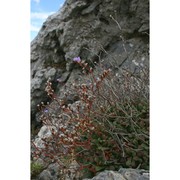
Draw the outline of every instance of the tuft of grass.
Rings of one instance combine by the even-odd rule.
[[[33,178],[37,176],[44,170],[44,166],[40,163],[32,161],[31,164],[31,177]]]

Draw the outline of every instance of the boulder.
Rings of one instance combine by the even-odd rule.
[[[110,171],[106,170],[106,171],[100,173],[96,176],[91,179],[87,179],[87,178],[83,180],[149,180],[149,172],[144,170],[134,169],[126,169],[122,168],[118,171]]]
[[[47,169],[46,169],[40,173],[39,177],[36,179],[41,180],[59,180],[59,174],[58,176],[59,170],[59,165],[56,163],[52,163],[54,164],[50,164]]]
[[[122,168],[118,171],[106,170],[100,173],[94,177],[90,179],[88,178],[82,179],[85,180],[149,180],[149,173],[147,170],[135,169],[128,169]],[[61,171],[58,170],[58,164],[54,163],[55,164],[52,164],[45,170],[40,174],[38,180],[59,180],[58,178],[62,177],[57,173]],[[76,176],[69,177],[67,172],[64,178],[66,180],[71,180],[75,177],[76,180],[81,179],[80,177]]]

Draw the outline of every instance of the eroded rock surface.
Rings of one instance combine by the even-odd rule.
[[[68,79],[75,73],[70,74],[76,67],[72,61],[73,58],[79,56],[88,62],[102,61],[106,67],[114,65],[118,68],[128,67],[131,71],[135,71],[137,65],[148,65],[149,55],[148,56],[149,46],[149,1],[145,0],[66,0],[63,7],[57,12],[47,18],[37,36],[31,43],[31,113],[32,123],[37,122],[36,118],[37,110],[37,104],[43,101],[49,101],[44,90],[46,81],[50,77],[53,83],[54,88],[56,92],[60,91],[61,87],[57,80],[57,79],[61,78],[68,83]]]
[[[103,172],[100,173],[96,176],[91,179],[83,179],[86,180],[149,180],[149,172],[144,170],[134,169],[123,169],[123,168],[118,171],[107,171],[107,170]]]
[[[106,170],[100,173],[94,177],[90,179],[89,178],[82,179],[84,180],[149,180],[149,171],[140,169],[128,169],[122,168],[118,171],[116,171]],[[58,165],[59,164],[51,164],[50,166],[39,175],[39,180],[59,180],[63,179],[58,173],[59,172]],[[64,180],[71,180],[74,178],[77,180],[79,180],[83,178],[76,176],[75,175],[70,177],[70,176],[67,175],[64,177]]]

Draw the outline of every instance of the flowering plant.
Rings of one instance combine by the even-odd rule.
[[[32,142],[34,148],[33,155],[34,158],[42,158],[46,163],[56,162],[61,166],[59,167],[69,170],[73,162],[77,161],[76,171],[87,171],[94,174],[99,171],[107,168],[117,169],[121,166],[134,168],[140,166],[143,168],[148,168],[149,154],[148,155],[149,145],[149,135],[148,137],[149,125],[147,120],[149,111],[148,100],[148,71],[143,69],[140,73],[140,78],[131,74],[127,71],[121,74],[114,73],[109,69],[103,69],[99,72],[94,70],[84,61],[79,57],[75,57],[72,61],[78,64],[82,67],[83,71],[88,77],[88,82],[83,82],[79,84],[72,83],[72,92],[76,92],[79,98],[77,101],[71,104],[65,104],[63,100],[58,98],[55,94],[50,79],[47,81],[45,90],[48,96],[52,99],[52,103],[46,105],[42,103],[38,106],[42,113],[40,119],[44,125],[46,125],[50,132],[50,136],[41,139],[43,146],[38,147],[36,143]],[[69,92],[64,92],[64,96],[68,98]]]

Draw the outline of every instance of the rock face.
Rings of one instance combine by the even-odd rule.
[[[149,172],[145,170],[135,169],[126,169],[122,168],[118,171],[116,171],[106,170],[100,173],[96,176],[91,179],[86,178],[82,180],[149,180]],[[56,164],[52,164],[45,170],[41,173],[37,179],[40,180],[59,180],[61,179],[59,175],[58,174],[58,165]],[[77,178],[79,177],[73,178],[66,177],[63,179],[67,180],[71,180],[74,179],[78,180],[82,178]]]
[[[149,180],[149,173],[147,171],[143,170],[127,169],[121,169],[117,172],[113,171],[106,171],[102,172],[96,176],[91,179],[83,179],[86,180]]]
[[[55,79],[60,78],[66,83],[72,75],[74,76],[78,71],[75,72],[75,67],[72,61],[73,58],[79,56],[88,62],[93,62],[102,61],[107,66],[113,65],[121,68],[126,67],[135,72],[137,65],[148,65],[149,55],[148,57],[149,45],[149,0],[66,0],[63,7],[56,13],[48,17],[37,36],[31,43],[31,115],[32,123],[36,125],[37,104],[48,99],[44,90],[47,79],[52,78],[54,88],[57,92],[61,89],[60,85]]]

